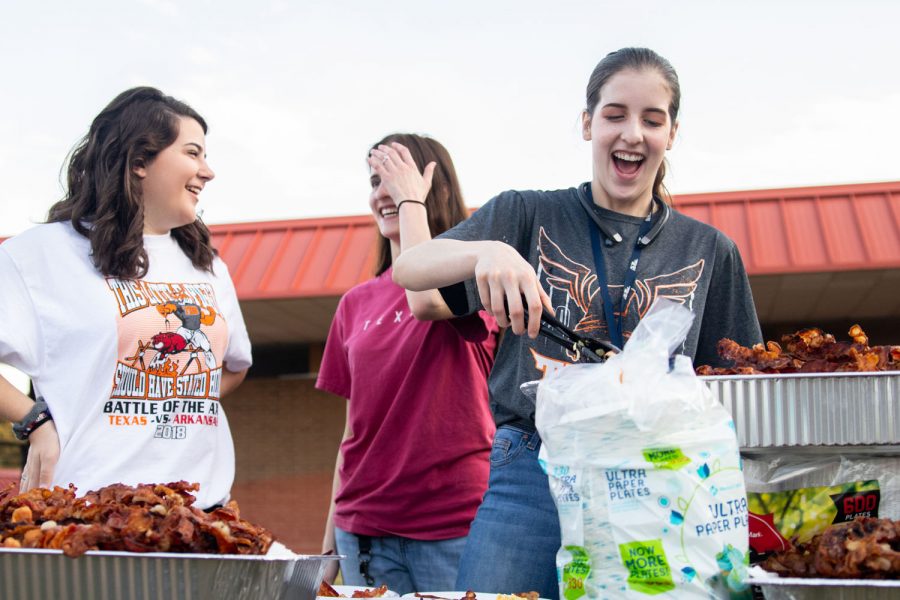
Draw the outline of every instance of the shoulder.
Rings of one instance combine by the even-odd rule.
[[[677,229],[682,235],[689,235],[696,239],[705,239],[714,242],[717,248],[721,249],[730,250],[735,248],[734,242],[725,234],[713,226],[682,213],[676,209],[672,209],[671,217],[672,221],[673,229]]]
[[[71,239],[82,237],[72,227],[70,223],[66,222],[38,224],[11,238],[4,242],[3,247],[9,249],[17,249],[31,247],[54,241]]]
[[[567,206],[577,211],[579,204],[577,187],[557,190],[508,190],[498,194],[473,214],[476,221],[489,220],[501,217],[503,222],[519,219],[524,219],[529,222],[535,218],[542,220],[548,215],[556,215],[567,212]]]
[[[74,230],[69,222],[56,222],[37,225],[5,241],[0,248],[14,259],[27,255],[32,255],[37,252],[42,253],[56,253],[64,245],[82,245],[89,250],[89,241]]]
[[[218,255],[213,258],[212,265],[212,270],[214,275],[217,279],[231,281],[230,270],[224,260]]]
[[[562,203],[578,203],[577,188],[572,188],[553,190],[508,190],[500,193],[487,203],[485,207],[492,205],[513,205],[538,206],[542,204],[551,203],[557,204]]]

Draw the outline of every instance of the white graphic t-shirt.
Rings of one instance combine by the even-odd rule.
[[[227,267],[218,257],[214,262],[214,274],[197,270],[170,235],[143,237],[149,260],[148,274],[141,280],[122,280],[101,275],[90,261],[90,242],[66,223],[43,224],[0,244],[0,360],[31,375],[37,394],[47,401],[60,436],[61,455],[54,474],[54,485],[76,484],[80,494],[113,483],[163,483],[180,480],[200,483],[197,505],[204,508],[227,498],[234,476],[234,450],[228,424],[219,402],[223,367],[236,372],[251,365],[250,343]]]

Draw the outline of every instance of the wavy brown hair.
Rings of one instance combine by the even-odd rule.
[[[141,181],[134,169],[150,164],[161,151],[174,143],[179,133],[180,117],[192,118],[198,122],[206,134],[208,124],[192,107],[151,87],[136,87],[121,93],[95,117],[86,136],[74,147],[69,156],[67,170],[67,190],[64,198],[50,207],[47,222],[69,221],[77,232],[90,240],[92,261],[103,275],[128,279],[145,277],[149,266],[149,259],[143,244],[144,215]],[[216,253],[211,244],[209,231],[199,217],[193,223],[172,230],[172,236],[197,269],[212,271],[212,263]]]
[[[408,149],[420,171],[431,162],[436,162],[431,188],[426,198],[425,202],[431,236],[435,237],[466,219],[468,215],[455,169],[449,153],[443,145],[431,138],[414,134],[393,133],[387,136],[372,146],[374,150],[380,145],[395,142],[402,144]],[[376,276],[386,271],[392,264],[390,241],[379,234],[378,243],[378,256],[376,270]]]
[[[648,69],[654,69],[661,75],[668,85],[671,95],[668,111],[671,122],[674,126],[679,112],[681,96],[680,85],[677,73],[669,61],[652,50],[647,48],[626,47],[610,53],[597,64],[590,77],[586,90],[586,112],[591,115],[600,99],[601,88],[613,76],[623,70],[630,69],[637,71]],[[671,203],[671,197],[663,182],[666,172],[667,161],[663,159],[654,180],[653,191],[654,196]]]

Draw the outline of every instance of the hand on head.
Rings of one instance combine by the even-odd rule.
[[[413,200],[424,203],[431,188],[433,174],[437,163],[431,162],[420,172],[409,150],[402,144],[394,142],[388,145],[382,144],[372,150],[368,158],[368,162],[372,170],[380,179],[381,183],[396,203],[406,200]]]

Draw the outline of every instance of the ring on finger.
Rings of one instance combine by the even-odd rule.
[[[382,160],[382,163],[386,163],[389,159],[389,155],[385,155]]]

